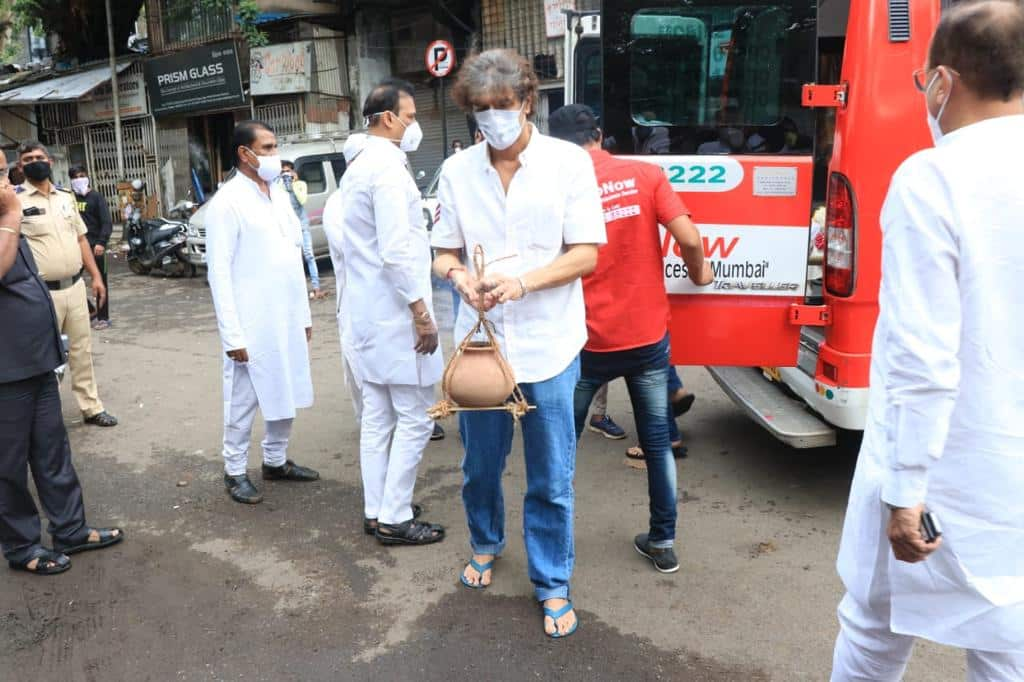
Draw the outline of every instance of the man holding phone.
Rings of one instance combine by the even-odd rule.
[[[901,680],[916,637],[966,649],[969,681],[1024,680],[1024,413],[1019,383],[1024,375],[1024,299],[1021,295],[1024,203],[1019,184],[1019,162],[1024,150],[1024,5],[1008,0],[986,0],[946,9],[932,41],[927,66],[912,74],[922,96],[935,146],[912,155],[894,174],[882,213],[883,256],[880,310],[873,346],[869,417],[851,493],[837,566],[848,592],[838,608],[841,629],[835,649],[832,682]],[[939,538],[935,518],[945,526]]]

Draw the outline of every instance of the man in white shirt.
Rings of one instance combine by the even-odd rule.
[[[521,418],[528,489],[524,505],[524,535],[530,576],[537,600],[543,604],[545,632],[552,637],[569,636],[579,624],[568,596],[574,560],[573,528],[575,451],[574,393],[579,374],[578,356],[587,335],[581,277],[595,269],[598,246],[605,242],[605,228],[597,182],[589,155],[575,145],[543,135],[526,120],[537,104],[537,78],[527,61],[512,50],[489,50],[468,59],[460,71],[452,96],[467,113],[472,112],[486,141],[446,160],[439,181],[440,218],[433,230],[436,276],[452,280],[464,298],[454,336],[462,339],[477,320],[477,308],[487,310],[496,336],[527,400],[537,408]],[[463,497],[474,555],[460,578],[467,587],[482,588],[491,584],[493,562],[505,547],[504,512],[501,478],[513,435],[513,418],[505,411],[462,412],[459,421],[465,449]],[[471,253],[480,244],[489,262],[501,261],[481,275],[463,265],[463,251]]]
[[[927,66],[913,75],[922,93],[936,146],[913,155],[895,172],[882,213],[883,255],[880,313],[874,338],[869,417],[851,493],[837,565],[848,592],[839,607],[841,630],[836,644],[832,680],[886,682],[902,679],[915,637],[966,649],[969,681],[1024,681],[1024,402],[1020,388],[1024,375],[1024,298],[1019,290],[1024,277],[1024,195],[1020,187],[1020,161],[1024,156],[1024,6],[1009,0],[989,0],[955,6],[945,12],[932,41]],[[943,535],[928,543],[921,528],[925,510],[938,519]]]
[[[208,276],[224,352],[224,432],[225,486],[234,501],[251,504],[262,502],[262,496],[246,474],[249,443],[257,407],[265,420],[262,473],[264,480],[312,481],[319,478],[318,472],[296,465],[286,456],[295,410],[312,405],[313,397],[308,350],[312,325],[302,266],[302,236],[299,221],[285,192],[275,181],[282,171],[276,138],[270,126],[253,120],[237,124],[231,142],[236,158],[237,173],[219,189],[209,204],[207,240]]]
[[[335,275],[336,297],[336,317],[338,323],[345,383],[348,387],[356,421],[361,423],[362,411],[362,379],[356,376],[353,370],[354,362],[347,353],[352,344],[350,317],[346,311],[345,286],[345,262],[341,235],[343,223],[342,199],[340,190],[335,190],[328,199],[323,210],[322,222],[327,239],[333,268]],[[347,138],[342,151],[348,171],[365,146],[367,136],[363,133],[354,133]]]
[[[434,400],[434,385],[440,380],[443,367],[432,309],[429,240],[422,218],[421,198],[407,165],[406,152],[415,150],[421,138],[411,84],[389,79],[371,90],[362,110],[369,127],[362,151],[343,177],[335,200],[340,207],[340,220],[329,216],[332,251],[344,264],[343,311],[347,319],[343,326],[345,357],[362,392],[360,447],[364,495],[364,529],[386,545],[419,545],[437,542],[445,537],[441,526],[420,521],[412,501],[418,466],[434,428],[427,412]]]

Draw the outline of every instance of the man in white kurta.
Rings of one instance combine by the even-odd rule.
[[[928,68],[914,75],[925,94],[936,145],[909,158],[894,175],[882,213],[883,253],[880,310],[873,346],[869,418],[851,492],[837,568],[848,591],[839,608],[841,631],[836,645],[832,681],[883,682],[901,680],[915,636],[968,650],[968,679],[979,681],[1024,680],[1024,391],[1024,294],[1024,195],[1020,183],[1020,163],[1024,156],[1024,55],[1024,9],[1006,1],[958,7],[945,15],[934,38]],[[936,516],[943,530],[940,542],[926,543],[919,528],[923,508]]]
[[[319,477],[315,471],[296,465],[287,458],[287,446],[296,410],[313,404],[308,348],[312,325],[302,266],[302,228],[281,186],[273,181],[281,169],[275,136],[265,125],[246,121],[237,126],[234,137],[238,173],[220,188],[210,203],[206,219],[208,276],[224,353],[224,434],[225,486],[237,502],[258,503],[263,498],[247,476],[248,448],[257,407],[265,419],[262,478],[311,482]]]
[[[341,236],[343,223],[342,199],[340,190],[335,190],[328,199],[324,208],[322,222],[328,242],[330,255],[335,276],[336,296],[336,316],[338,324],[345,384],[348,388],[356,420],[360,423],[362,412],[362,379],[353,372],[353,361],[346,349],[352,347],[350,317],[346,310],[345,287],[345,267]],[[343,155],[346,162],[346,172],[365,147],[367,135],[363,133],[355,133],[348,137],[343,147]]]
[[[407,166],[404,149],[416,148],[415,103],[406,84],[384,83],[369,94],[364,112],[370,124],[364,147],[343,177],[335,198],[341,209],[340,224],[331,219],[332,250],[343,263],[345,288],[341,309],[347,319],[342,327],[344,355],[355,381],[361,385],[363,398],[360,441],[366,527],[374,529],[379,542],[390,545],[435,543],[444,537],[443,527],[416,520],[412,500],[418,466],[434,427],[426,413],[434,399],[434,387],[442,374],[442,356],[437,351],[437,330],[433,321],[429,241],[422,219],[421,198]]]

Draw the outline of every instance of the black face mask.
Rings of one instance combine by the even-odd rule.
[[[41,182],[47,180],[51,177],[51,164],[46,161],[35,161],[30,163],[23,165],[22,169],[26,177],[30,180],[36,182]]]

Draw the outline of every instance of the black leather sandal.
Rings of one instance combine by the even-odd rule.
[[[88,528],[85,534],[85,539],[81,542],[77,544],[69,546],[62,546],[56,540],[54,543],[54,550],[67,555],[71,555],[77,553],[105,548],[121,542],[124,538],[124,531],[119,528]],[[89,541],[88,537],[92,532],[96,532],[99,536],[99,540],[95,541]]]
[[[379,523],[375,535],[376,539],[383,545],[424,545],[436,543],[442,541],[445,536],[445,530],[442,526],[412,519],[401,524],[385,524]]]
[[[28,558],[20,562],[9,561],[9,567],[13,570],[22,571],[41,576],[61,574],[71,568],[71,561],[65,554],[53,551],[39,546]],[[34,568],[29,568],[28,566],[33,560],[38,560]]]
[[[366,535],[375,535],[378,523],[377,524],[377,519],[364,518],[363,525],[363,530]],[[414,503],[412,504],[413,518],[417,519],[423,514],[423,508],[420,504]]]

